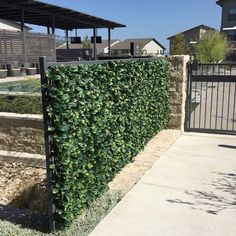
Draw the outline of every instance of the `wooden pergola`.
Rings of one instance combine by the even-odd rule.
[[[0,0],[0,19],[10,20],[14,21],[21,22],[21,31],[24,32],[26,23],[35,25],[44,26],[48,28],[48,33],[55,34],[55,28],[61,29],[66,31],[67,45],[67,50],[69,50],[69,31],[80,29],[93,29],[93,33],[94,41],[93,45],[94,59],[96,60],[97,53],[96,55],[97,48],[96,44],[97,30],[99,28],[108,28],[108,40],[109,56],[111,56],[111,30],[117,28],[126,26],[122,24],[97,17],[80,12],[70,9],[61,7],[54,5],[48,4],[41,1],[27,0]]]

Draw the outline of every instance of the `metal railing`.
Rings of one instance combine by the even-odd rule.
[[[187,107],[186,130],[191,131],[212,133],[231,134],[236,134],[236,64],[233,63],[229,64],[224,63],[212,64],[198,64],[197,66],[190,62],[189,67],[188,96]]]

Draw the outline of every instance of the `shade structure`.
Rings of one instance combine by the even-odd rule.
[[[50,4],[41,1],[27,0],[0,0],[0,18],[15,21],[22,22],[23,19],[25,23],[56,28],[66,30],[80,29],[101,28],[107,28],[112,29],[122,27],[126,27],[125,25],[115,22],[104,19],[90,15],[77,11],[71,9],[65,8]]]

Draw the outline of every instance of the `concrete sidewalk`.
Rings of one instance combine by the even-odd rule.
[[[137,184],[109,214],[105,218],[89,236],[236,236],[236,136],[193,134],[183,134],[169,150]]]

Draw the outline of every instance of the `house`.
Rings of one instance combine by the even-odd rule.
[[[0,30],[16,31],[21,31],[21,25],[20,23],[8,20],[6,20],[0,19]],[[28,31],[32,30],[33,29],[27,26],[25,26],[25,30]]]
[[[131,45],[133,42],[134,50],[134,55],[138,56],[143,55],[163,55],[166,48],[162,45],[154,38],[141,38],[139,39],[127,39],[116,44],[111,47],[111,51],[113,56],[126,56],[130,54],[131,54]]]
[[[89,49],[84,49],[83,46],[83,41],[81,44],[71,43],[69,43],[69,58],[73,60],[78,60],[78,58],[88,59],[88,58],[92,57],[93,53],[93,46],[91,43],[91,48]],[[108,44],[108,40],[102,40],[102,43],[99,43],[96,45],[97,49],[97,55],[100,56],[104,56],[108,55],[109,51]],[[56,50],[57,54],[57,60],[60,61],[64,61],[67,56],[67,47],[66,43],[61,44],[63,45],[58,46]],[[116,39],[115,40],[111,40],[111,46],[113,46],[120,42],[120,40]]]
[[[168,38],[167,38],[170,42],[170,54],[172,55],[174,54],[173,50],[176,36],[182,34],[184,37],[186,45],[191,47],[191,45],[193,45],[201,39],[202,35],[209,31],[217,31],[217,30],[213,28],[202,24],[187,30],[179,33]]]
[[[227,60],[234,61],[236,61],[236,1],[234,0],[220,0],[216,2],[218,5],[222,7],[222,13],[221,28],[221,32],[225,32],[227,36],[227,38],[229,42],[230,52],[228,57]]]

